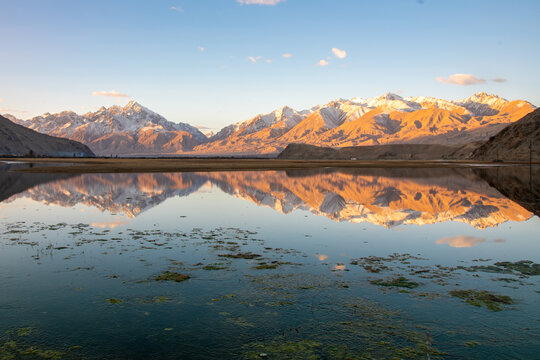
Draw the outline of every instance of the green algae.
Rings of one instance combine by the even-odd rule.
[[[227,270],[228,268],[229,267],[221,266],[221,264],[209,264],[211,265],[206,265],[202,267],[203,270],[210,271]]]
[[[217,255],[220,257],[235,259],[254,259],[259,258],[262,256],[258,254],[254,254],[250,252],[246,252],[244,253],[224,254]]]
[[[398,278],[393,278],[385,280],[381,279],[373,280],[370,281],[371,284],[380,286],[391,287],[396,287],[407,288],[412,289],[417,287],[420,285],[418,283],[408,279],[404,277],[396,277]]]
[[[464,270],[470,272],[476,272],[478,271],[483,272],[505,274],[514,274],[516,273],[525,276],[533,276],[540,275],[540,264],[535,263],[529,260],[520,260],[522,261],[512,262],[505,261],[503,262],[497,262],[492,265],[478,265],[467,267],[462,266],[458,266],[458,269]]]
[[[494,265],[502,268],[520,273],[523,275],[532,276],[540,275],[540,265],[528,260],[522,260],[517,262],[511,263],[513,262],[498,262],[494,264]]]
[[[490,310],[495,312],[503,310],[503,305],[510,305],[514,303],[513,299],[509,296],[501,295],[494,294],[485,290],[478,291],[476,290],[453,290],[448,293],[452,296],[459,298],[463,300],[467,303],[474,306],[479,307],[483,306]]]
[[[124,302],[122,299],[114,298],[110,298],[106,300],[108,301],[107,302],[111,303],[112,304],[120,304]]]
[[[167,281],[182,282],[187,280],[191,278],[191,276],[190,275],[182,274],[177,272],[167,271],[166,271],[161,274],[155,277],[154,280],[157,281]]]

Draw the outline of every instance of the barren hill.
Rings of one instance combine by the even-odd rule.
[[[536,110],[514,123],[510,125],[491,138],[481,146],[473,152],[471,158],[478,160],[489,160],[528,161],[532,155],[533,161],[540,161],[540,108]]]
[[[81,157],[94,156],[93,152],[87,146],[72,140],[54,137],[36,132],[23,126],[16,124],[4,117],[0,115],[0,155],[17,156],[31,155],[42,156],[71,156]]]

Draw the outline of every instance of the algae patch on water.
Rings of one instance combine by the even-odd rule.
[[[379,279],[370,281],[371,284],[380,286],[393,287],[399,287],[412,289],[418,287],[419,285],[418,283],[408,279],[404,277],[396,277],[398,278],[393,278],[385,280],[383,279]]]
[[[189,275],[179,273],[170,271],[166,271],[161,274],[155,277],[154,280],[157,281],[168,281],[181,282],[187,280],[191,278]]]
[[[125,302],[121,299],[115,298],[110,298],[106,300],[108,301],[107,302],[111,303],[112,304],[119,304]]]
[[[453,290],[448,293],[452,296],[459,298],[472,305],[479,307],[484,306],[488,309],[492,311],[500,311],[503,309],[503,305],[509,305],[514,303],[513,299],[509,296],[493,294],[485,290],[480,291],[474,290]]]

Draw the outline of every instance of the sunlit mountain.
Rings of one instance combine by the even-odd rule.
[[[280,151],[290,143],[302,143],[315,145],[336,147],[404,143],[457,145],[486,140],[509,124],[516,121],[536,108],[531,104],[521,100],[509,101],[494,95],[489,95],[482,92],[462,100],[452,101],[427,97],[415,97],[403,98],[397,94],[388,93],[379,97],[366,99],[358,98],[348,100],[340,99],[302,112],[286,107],[225,128],[206,142],[196,147],[194,151],[208,153],[272,153]]]
[[[97,111],[81,115],[68,111],[55,114],[46,114],[27,120],[19,120],[11,117],[11,120],[36,131],[54,136],[67,138],[78,141],[87,145],[98,155],[117,155],[177,153],[186,150],[191,150],[194,146],[206,141],[206,136],[193,126],[182,123],[178,124],[168,121],[163,117],[131,100],[125,107],[113,106],[107,108],[103,107]]]
[[[226,126],[214,135],[207,137],[195,127],[184,123],[176,124],[133,101],[123,107],[115,106],[81,115],[68,111],[55,114],[46,114],[27,120],[19,120],[9,115],[10,120],[45,134],[72,139],[88,145],[97,155],[160,155],[189,153],[194,154],[268,154],[280,152],[290,143],[300,143],[336,147],[405,143],[451,145],[460,145],[476,141],[485,141],[513,122],[533,111],[535,107],[526,101],[521,100],[509,101],[498,96],[479,93],[460,101],[451,101],[429,97],[413,97],[403,98],[397,94],[388,93],[379,97],[364,99],[360,98],[340,99],[305,110],[299,111],[286,106],[270,113],[256,116],[249,120]]]

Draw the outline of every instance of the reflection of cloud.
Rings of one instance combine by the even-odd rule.
[[[495,243],[506,243],[506,240],[504,239],[496,239],[491,242]]]
[[[346,269],[346,265],[344,264],[338,263],[340,264],[335,264],[333,268],[334,271],[344,271]]]
[[[317,254],[316,257],[317,257],[319,261],[326,261],[324,260],[328,259],[328,255],[321,254]]]
[[[447,238],[440,239],[436,241],[436,244],[447,244],[451,246],[451,247],[462,248],[466,247],[467,248],[477,245],[486,241],[484,238],[474,237],[462,235],[462,236],[451,237]]]
[[[450,75],[448,78],[438,77],[435,79],[438,81],[447,84],[451,84],[463,86],[479,84],[483,84],[487,81],[484,79],[479,78],[471,74],[452,74],[454,75]]]
[[[92,223],[91,226],[101,228],[108,228],[113,229],[119,226],[125,225],[129,223],[126,221],[111,221],[109,222],[105,222],[101,223],[95,222],[97,223]]]

